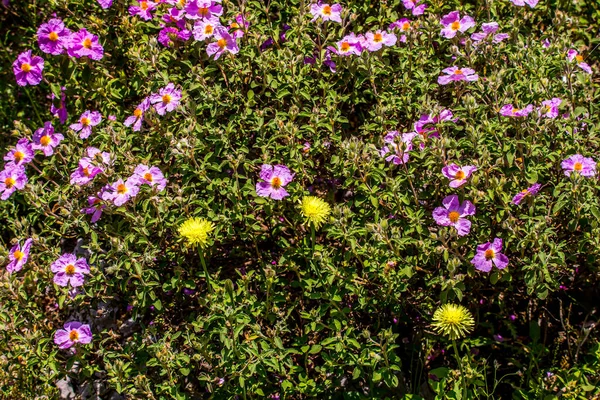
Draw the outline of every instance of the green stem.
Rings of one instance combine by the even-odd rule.
[[[459,352],[455,340],[452,340],[452,344],[457,362],[458,363],[461,374],[461,381],[463,389],[462,398],[462,399],[466,399],[467,397],[467,388],[466,377],[463,366],[461,358],[459,356]]]
[[[201,261],[202,266],[204,271],[206,282],[210,292],[212,293],[213,291],[209,273],[208,272],[204,256],[203,251],[200,247],[199,249],[199,254]]]
[[[32,98],[28,88],[23,89],[26,93],[30,101],[36,115],[38,119],[42,125],[44,124],[43,120],[38,110],[36,102],[34,102]]]

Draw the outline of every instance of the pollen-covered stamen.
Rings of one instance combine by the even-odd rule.
[[[528,195],[530,193],[528,189],[525,189],[520,192],[524,195]]]
[[[350,47],[350,44],[347,42],[343,42],[341,45],[340,49],[342,52],[346,52],[349,51]]]
[[[457,223],[459,219],[460,215],[457,211],[452,211],[448,213],[448,217],[451,222],[453,223]]]
[[[90,118],[84,117],[82,117],[80,121],[81,124],[86,127],[90,125],[91,121]]]
[[[513,108],[512,110],[512,114],[515,114],[519,111],[521,111],[517,108]]]
[[[143,177],[146,181],[152,182],[153,181],[153,177],[151,173],[150,172],[146,172]]]
[[[464,72],[460,69],[458,69],[454,71],[454,74],[457,75],[462,75],[463,73]]]
[[[465,174],[464,171],[460,170],[455,174],[455,179],[461,180],[465,178]]]
[[[78,331],[74,330],[71,330],[70,334],[69,332],[69,339],[74,342],[79,340],[79,335]]]
[[[460,29],[461,25],[459,21],[456,21],[451,24],[451,29],[455,31],[459,29]]]
[[[406,31],[410,29],[410,23],[408,22],[404,22],[401,29],[404,31]]]
[[[51,143],[51,139],[50,136],[46,135],[45,135],[40,138],[40,144],[43,146],[47,146]]]
[[[59,37],[57,33],[53,31],[48,34],[48,39],[55,42],[56,41],[57,41]]]
[[[271,186],[275,189],[279,189],[282,185],[282,183],[281,178],[280,178],[276,176],[271,179]]]
[[[84,167],[82,171],[83,175],[87,177],[91,176],[90,175],[90,172],[88,168],[89,167]]]
[[[491,260],[495,258],[495,251],[493,249],[489,249],[485,251],[484,255],[487,261]]]
[[[217,46],[218,44],[219,48],[223,49],[225,48],[227,44],[227,40],[223,38],[222,38],[217,41]]]
[[[24,257],[24,253],[18,250],[16,250],[13,254],[15,260],[19,261]]]
[[[209,15],[209,8],[207,7],[201,7],[199,8],[197,13],[199,16],[206,17]]]
[[[30,64],[26,62],[24,63],[22,63],[21,68],[22,71],[26,73],[30,72],[32,68]]]
[[[213,33],[214,31],[213,26],[208,24],[205,26],[204,33],[208,35],[209,35]]]
[[[125,184],[121,183],[122,184],[117,185],[117,189],[116,190],[118,195],[126,194],[129,190]]]
[[[15,179],[11,177],[7,177],[4,182],[5,186],[9,189],[13,187],[16,182],[16,180]]]
[[[136,108],[133,113],[136,118],[140,118],[142,116],[143,112],[140,108]]]
[[[578,63],[581,63],[583,60],[583,56],[579,55],[576,55],[575,58]]]
[[[15,151],[13,154],[14,161],[18,163],[19,162],[24,159],[24,153],[20,151]]]
[[[91,49],[92,45],[92,42],[90,38],[85,38],[82,43],[82,46],[87,49]]]
[[[68,264],[65,269],[65,273],[70,276],[74,275],[76,271],[75,266],[72,264]]]
[[[322,12],[323,15],[330,16],[332,12],[332,10],[331,6],[327,5],[323,7]]]
[[[146,1],[142,1],[140,4],[140,8],[145,11],[145,9],[146,11],[149,7]]]
[[[382,42],[383,38],[383,35],[380,33],[376,33],[374,36],[373,40],[377,43]]]
[[[168,104],[170,103],[172,98],[171,95],[167,94],[166,94],[162,96],[162,101],[164,104]]]
[[[573,167],[574,171],[580,172],[581,171],[583,167],[582,163],[578,162],[576,162]]]

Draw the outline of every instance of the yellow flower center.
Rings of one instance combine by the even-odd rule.
[[[45,135],[40,138],[40,144],[43,146],[47,146],[51,143],[51,139],[50,136],[46,135]]]
[[[153,181],[153,177],[151,173],[150,172],[146,172],[143,177],[144,177],[145,180],[151,182]]]
[[[322,9],[322,11],[323,15],[330,16],[332,12],[331,6],[327,5]]]
[[[18,250],[13,253],[14,258],[18,261],[22,261],[20,260],[24,257],[24,253]]]
[[[406,31],[410,29],[410,23],[408,22],[404,22],[401,29],[404,31]]]
[[[82,46],[87,49],[91,49],[92,45],[92,42],[90,38],[85,38],[83,42],[82,41]]]
[[[456,179],[457,179],[461,180],[465,178],[465,173],[461,170],[460,170],[456,173],[455,178]]]
[[[145,11],[146,10],[148,9],[148,5],[146,1],[142,1],[140,4],[140,8]]]
[[[576,61],[580,63],[581,62],[583,61],[583,56],[579,55],[576,55],[575,60],[576,58]]]
[[[461,26],[459,21],[456,21],[451,24],[451,29],[456,31],[456,30],[460,29]]]
[[[450,220],[452,223],[456,223],[459,219],[460,215],[457,211],[453,211],[448,214],[449,221]]]
[[[487,261],[492,260],[495,256],[495,251],[493,249],[489,249],[485,251],[484,255]]]
[[[200,16],[204,17],[208,16],[209,12],[209,11],[208,7],[200,7],[197,14]]]
[[[513,115],[514,114],[520,110],[516,108],[513,108],[512,111]]]
[[[26,73],[30,72],[32,68],[30,64],[25,62],[21,66],[21,70]]]
[[[241,27],[239,25],[237,22],[233,22],[232,24],[231,22],[230,28],[236,29]]]
[[[165,105],[166,104],[170,103],[172,98],[171,95],[167,94],[166,94],[162,96],[162,101]]]
[[[5,186],[9,189],[13,187],[15,183],[16,182],[14,178],[10,177],[9,177],[5,179]]]
[[[576,162],[573,167],[575,171],[581,171],[583,167],[582,163],[578,162]]]
[[[70,341],[77,341],[79,338],[79,334],[76,330],[72,330],[69,334],[69,337]]]
[[[341,51],[343,52],[347,52],[350,48],[350,44],[347,42],[343,42],[341,45]]]
[[[529,190],[527,189],[525,189],[521,191],[522,194],[527,195],[529,194]]]
[[[380,33],[376,33],[373,40],[378,43],[382,41],[383,39],[383,35]]]
[[[88,117],[82,117],[80,121],[80,123],[84,126],[88,127],[91,121]]]
[[[212,26],[210,25],[206,25],[205,28],[205,34],[212,34],[214,30]]]
[[[24,157],[24,153],[20,151],[15,151],[13,155],[15,162],[20,162]]]
[[[65,273],[70,276],[74,275],[76,271],[75,268],[75,266],[71,264],[68,264],[65,269]]]
[[[140,118],[141,117],[143,112],[140,108],[136,108],[133,113],[136,118]]]
[[[58,40],[59,37],[57,33],[53,31],[49,33],[48,38],[49,40],[54,41],[54,42]]]
[[[454,71],[454,74],[457,75],[462,75],[463,73],[464,72],[460,69],[458,69]]]
[[[87,177],[91,176],[90,175],[90,173],[88,167],[84,167],[82,173],[83,171],[83,175]]]
[[[278,189],[281,187],[282,183],[281,179],[278,177],[273,177],[271,181],[271,185],[274,189]]]
[[[217,43],[219,47],[219,48],[224,49],[226,47],[227,43],[226,39],[222,38],[217,41]]]
[[[125,184],[121,183],[122,184],[117,185],[117,193],[120,194],[124,194],[128,192],[128,189]]]

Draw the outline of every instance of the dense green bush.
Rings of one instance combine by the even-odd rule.
[[[93,0],[12,2],[0,7],[0,141],[5,155],[49,121],[65,137],[49,157],[39,152],[25,168],[29,183],[0,203],[1,254],[9,266],[13,245],[32,239],[29,258],[21,270],[3,273],[0,291],[0,395],[7,399],[57,398],[68,395],[154,399],[241,398],[592,398],[599,395],[600,348],[597,332],[600,261],[600,208],[598,175],[581,171],[565,175],[562,162],[576,154],[597,160],[599,150],[596,63],[600,7],[592,2],[542,1],[533,8],[516,6],[507,0],[459,2],[431,1],[423,15],[414,15],[399,1],[348,0],[342,3],[341,23],[312,18],[310,2],[302,0],[223,0],[220,21],[235,35],[239,51],[216,57],[206,54],[211,42],[160,35],[170,3],[157,4],[149,21],[129,14],[130,5],[117,0],[106,10]],[[103,45],[102,57],[78,57],[77,49],[56,56],[41,51],[36,39],[39,26],[57,17],[74,33],[85,27]],[[165,190],[138,184],[140,192],[122,205],[106,197],[91,207],[106,206],[100,219],[92,224],[88,200],[108,185],[135,175],[139,164],[158,167],[167,179]],[[412,21],[393,30],[399,41],[376,51],[343,57],[330,50],[346,35],[384,30],[403,17]],[[449,340],[431,325],[434,312],[443,304],[462,304],[474,317],[474,326],[464,338]],[[469,233],[460,236],[454,227],[437,225],[434,212],[452,194],[475,205]],[[257,195],[262,165],[286,165],[294,176],[282,201]],[[90,270],[79,290],[57,285],[51,266],[65,253],[86,260]],[[181,104],[165,114],[149,105],[139,132],[123,124],[145,98],[154,94],[159,107],[169,83],[182,92]],[[381,153],[387,132],[411,133],[425,114],[437,119],[408,139],[407,162],[396,164]],[[18,86],[12,63],[27,50],[44,58],[43,80],[37,85]],[[500,237],[509,266],[484,273],[471,262],[479,246]],[[92,342],[60,350],[54,334],[72,320],[91,326]],[[104,169],[87,185],[70,183],[89,145],[110,154],[110,163],[93,155],[91,163]],[[455,10],[473,17],[477,25],[451,39],[441,35],[441,18]],[[215,228],[194,247],[180,225],[193,216],[211,222]],[[460,187],[451,188],[441,169],[452,164],[478,167]],[[99,112],[103,119],[86,139],[71,128],[86,110]],[[332,208],[322,224],[311,224],[305,196],[322,198]],[[438,84],[443,69],[454,66],[473,69],[479,79]],[[470,36],[492,20],[500,24],[497,32],[478,43]],[[542,101],[561,99],[557,115],[546,119]],[[64,94],[68,119],[65,123],[51,113]],[[514,205],[513,197],[538,182],[541,189]],[[506,103],[532,112],[523,117],[506,117]],[[577,50],[583,59],[566,57],[570,49]],[[582,61],[592,66],[592,75],[577,65]],[[500,32],[508,37],[496,44],[492,39]]]

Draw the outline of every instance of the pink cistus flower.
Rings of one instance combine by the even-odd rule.
[[[103,152],[99,149],[95,147],[90,146],[86,148],[86,153],[89,161],[94,162],[108,166],[112,165],[111,156],[109,152]]]
[[[407,39],[406,33],[410,31],[412,27],[412,21],[406,18],[401,18],[403,19],[398,20],[390,25],[389,28],[390,30],[394,29],[398,29],[399,31],[403,33],[400,37],[399,41],[403,43],[406,43]]]
[[[130,6],[128,10],[131,16],[138,16],[142,19],[147,21],[153,18],[151,12],[156,8],[157,4],[153,2],[144,0],[138,0],[139,4],[138,6]]]
[[[533,8],[538,4],[539,0],[510,0],[513,5],[518,6],[523,6],[527,5],[531,8]]]
[[[596,162],[591,158],[583,156],[579,154],[576,154],[562,161],[561,166],[565,175],[570,176],[574,172],[582,176],[587,177],[591,177],[595,176],[596,172]]]
[[[503,240],[496,237],[492,243],[488,242],[477,246],[476,254],[471,262],[477,270],[484,272],[490,272],[494,264],[499,269],[505,269],[509,262],[509,258],[502,254]]]
[[[177,90],[172,82],[167,85],[167,86],[159,90],[158,94],[152,94],[150,97],[150,103],[153,104],[156,111],[160,116],[165,115],[166,112],[170,112],[174,110],[180,104],[181,96],[181,90]]]
[[[350,33],[336,43],[336,48],[330,46],[327,48],[339,56],[361,55],[363,49],[362,44],[364,39],[362,36],[358,36],[353,33]]]
[[[168,47],[172,47],[175,45],[175,41],[179,41],[183,42],[188,41],[192,34],[189,30],[181,30],[175,27],[165,27],[158,33],[158,40],[163,46]]]
[[[416,135],[414,132],[405,133],[401,134],[396,131],[389,131],[384,138],[384,146],[380,151],[380,155],[385,158],[386,161],[390,161],[397,165],[405,164],[409,159],[409,153],[413,148],[412,141]]]
[[[223,9],[221,5],[217,1],[203,0],[192,0],[186,4],[184,9],[186,13],[186,17],[189,19],[205,19],[222,15]]]
[[[441,35],[446,38],[451,38],[455,37],[457,32],[464,32],[471,28],[471,27],[475,26],[475,22],[473,18],[467,15],[465,15],[461,20],[459,11],[454,11],[444,16],[443,16],[440,22],[444,27],[441,31]]]
[[[101,218],[103,211],[106,207],[106,205],[102,201],[101,195],[97,196],[88,196],[88,207],[82,209],[81,211],[83,214],[92,215],[90,223],[95,223]]]
[[[213,37],[217,41],[210,43],[207,47],[207,53],[210,57],[214,55],[214,59],[217,60],[223,54],[227,52],[232,54],[236,54],[239,52],[239,48],[237,44],[237,40],[228,32],[226,28],[222,27],[217,27],[214,32]]]
[[[54,101],[57,97],[51,92],[51,98],[52,102],[51,104],[50,111],[54,117],[58,117],[61,124],[63,124],[67,121],[68,113],[66,107],[66,100],[65,87],[61,87],[61,95],[59,108],[54,105]]]
[[[54,339],[54,343],[59,346],[60,349],[67,349],[77,344],[89,344],[92,340],[92,333],[89,325],[75,321],[64,323],[64,329],[59,329],[55,332]]]
[[[477,167],[473,165],[469,165],[464,167],[460,167],[459,165],[453,163],[449,165],[442,168],[442,173],[446,178],[450,179],[449,186],[453,188],[457,188],[465,184],[468,180],[472,173],[476,171]]]
[[[402,0],[403,4],[406,9],[411,10],[413,16],[415,16],[422,15],[427,7],[427,5],[423,3],[423,0]]]
[[[474,205],[469,201],[465,201],[461,204],[457,195],[447,196],[442,202],[444,207],[437,207],[433,212],[433,217],[436,223],[441,226],[452,226],[456,229],[459,236],[465,236],[470,232],[471,222],[464,217],[475,215],[476,209]]]
[[[23,247],[18,243],[13,246],[9,252],[9,262],[6,269],[10,274],[20,271],[27,261],[29,256],[30,250],[32,243],[32,239],[30,238],[24,242]]]
[[[157,167],[153,166],[149,167],[140,163],[134,170],[134,176],[138,178],[138,185],[145,184],[152,186],[156,186],[159,191],[163,191],[166,186],[167,182],[161,170]]]
[[[499,26],[497,22],[492,22],[488,23],[482,23],[482,32],[477,32],[472,34],[471,38],[475,44],[484,40],[489,37],[493,35],[492,43],[498,44],[503,41],[509,37],[509,35],[505,33],[502,33],[494,35],[494,33],[498,30]]]
[[[473,69],[467,68],[461,68],[454,66],[442,70],[442,73],[447,75],[440,75],[438,78],[438,84],[442,85],[446,85],[452,82],[462,81],[466,81],[470,82],[473,81],[477,81],[479,77]]]
[[[44,68],[44,59],[39,56],[31,56],[31,50],[27,50],[19,55],[13,64],[13,70],[18,86],[37,85],[42,81],[42,72]]]
[[[11,162],[6,164],[4,169],[0,173],[0,199],[5,200],[9,198],[16,190],[22,190],[25,186],[28,180],[23,166],[18,166]]]
[[[567,59],[571,62],[575,61],[577,63],[578,67],[582,69],[584,71],[589,74],[592,74],[592,70],[588,63],[584,62],[583,56],[580,55],[576,50],[572,49],[570,49],[567,54]]]
[[[62,20],[58,19],[53,19],[41,25],[37,32],[38,45],[43,52],[54,55],[61,55],[66,49],[71,32],[68,28],[66,28]]]
[[[243,37],[250,25],[249,21],[246,19],[249,17],[249,13],[244,16],[243,14],[239,14],[235,16],[235,21],[229,21],[229,27],[232,31],[232,36],[236,39]],[[281,35],[285,35],[285,24],[284,27],[284,33]]]
[[[55,130],[50,121],[44,123],[44,127],[36,130],[33,136],[33,141],[32,148],[35,150],[39,150],[43,152],[45,156],[50,156],[54,153],[54,148],[64,139],[63,135],[59,133],[55,133]]]
[[[79,132],[80,139],[86,139],[91,135],[92,131],[92,127],[98,125],[102,120],[101,114],[97,111],[92,111],[86,110],[80,117],[77,123],[71,124],[69,127],[76,132]]]
[[[525,107],[521,109],[515,107],[511,104],[507,104],[500,108],[500,113],[502,116],[511,117],[525,117],[530,114],[533,110],[533,105],[528,105]]]
[[[124,122],[124,125],[128,127],[133,125],[133,131],[135,132],[140,130],[143,122],[145,112],[149,109],[151,105],[149,96],[147,97],[137,106],[132,115],[127,118]]]
[[[518,205],[528,196],[532,196],[536,195],[539,191],[541,187],[541,184],[537,183],[528,188],[523,190],[517,194],[513,197],[512,202],[514,205]]]
[[[322,3],[320,0],[318,3],[314,3],[311,5],[310,12],[313,17],[312,22],[316,21],[320,17],[322,21],[326,21],[330,20],[335,22],[342,23],[341,17],[342,7],[340,4],[331,4]]]
[[[368,50],[372,52],[380,50],[384,45],[389,47],[395,45],[397,41],[397,37],[393,33],[389,33],[381,30],[377,30],[376,32],[368,32],[365,36],[364,47]]]
[[[121,179],[118,180],[109,187],[109,191],[102,197],[108,200],[112,201],[115,206],[120,206],[124,204],[129,200],[137,195],[139,191],[139,182],[137,177],[131,177],[124,181]]]
[[[553,119],[557,118],[559,114],[559,107],[563,101],[559,98],[554,98],[552,99],[543,101],[540,108],[538,110],[540,116],[544,118],[548,118]]]
[[[425,143],[430,137],[432,138],[439,137],[439,133],[436,129],[436,124],[446,121],[458,121],[458,118],[453,119],[453,113],[449,110],[445,109],[438,114],[440,115],[432,116],[428,114],[423,114],[418,121],[414,123],[414,128],[415,132],[421,137],[423,141],[420,145],[421,150],[425,148]]]
[[[171,7],[166,13],[162,15],[162,19],[165,23],[178,25],[176,26],[183,30],[186,26],[186,22],[184,18],[184,14],[185,14],[184,10],[179,9],[176,7]]]
[[[102,9],[107,9],[111,7],[113,3],[113,0],[97,0]]]
[[[28,138],[21,138],[13,148],[4,156],[4,160],[12,163],[16,166],[21,166],[26,164],[32,161],[35,155],[33,147]]]
[[[71,174],[70,179],[70,184],[76,184],[81,186],[85,185],[89,183],[93,180],[95,176],[105,171],[100,167],[93,164],[89,158],[85,157],[80,160],[78,164],[78,168]]]
[[[212,18],[210,19],[204,19],[196,21],[194,25],[193,32],[194,39],[198,41],[202,41],[211,38],[214,34],[216,29],[222,26],[217,18]]]
[[[90,269],[85,258],[76,258],[76,256],[72,254],[64,254],[51,264],[51,271],[55,274],[53,279],[54,283],[60,286],[65,287],[70,284],[73,287],[78,287],[84,284],[85,275],[90,274]]]
[[[295,174],[291,173],[288,167],[284,165],[277,165],[273,166],[268,164],[263,164],[261,168],[260,177],[264,182],[256,182],[256,192],[258,196],[265,197],[269,197],[275,200],[281,200],[290,194],[283,188],[291,182]]]
[[[104,50],[102,45],[99,43],[98,36],[88,33],[86,29],[81,29],[81,30],[71,35],[69,41],[67,48],[68,55],[77,58],[88,56],[87,57],[93,60],[98,60],[102,59]]]

